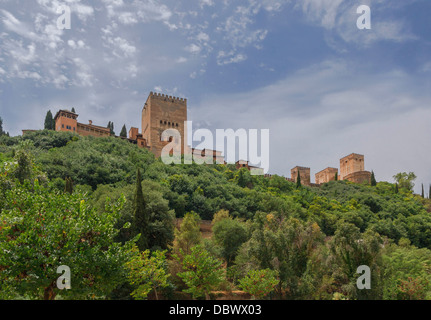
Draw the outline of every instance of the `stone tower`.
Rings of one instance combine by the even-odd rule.
[[[341,159],[340,160],[340,180],[345,180],[345,177],[353,173],[360,172],[364,171],[364,156],[359,154],[358,154],[353,153]]]
[[[181,135],[181,149],[184,154],[184,148],[187,144],[187,139],[185,125],[185,121],[187,121],[187,99],[178,98],[158,93],[151,92],[142,110],[142,136],[146,141],[149,149],[154,153],[156,157],[160,157],[163,147],[169,143],[161,140],[162,134],[166,129],[177,129]]]
[[[338,168],[331,168],[329,167],[315,174],[315,183],[318,184],[323,184],[332,181],[334,181],[336,176],[338,173]]]
[[[310,173],[311,169],[307,167],[300,167],[298,166],[292,169],[291,170],[291,180],[296,183],[297,181],[298,173],[298,171],[300,176],[301,182],[301,184],[309,186],[311,183],[311,177]]]

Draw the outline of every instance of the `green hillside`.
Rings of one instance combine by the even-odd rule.
[[[423,299],[431,297],[430,269],[431,257],[431,201],[388,182],[380,182],[375,186],[355,184],[343,181],[330,182],[319,188],[299,187],[279,176],[268,178],[250,175],[246,169],[237,170],[234,165],[165,165],[149,152],[119,138],[93,138],[46,130],[27,134],[23,137],[0,136],[0,201],[2,228],[0,232],[0,249],[13,253],[0,257],[0,278],[8,286],[2,293],[6,297],[48,298],[50,294],[74,298],[130,298],[133,290],[140,287],[127,281],[127,273],[146,266],[142,261],[166,261],[162,265],[169,279],[159,285],[164,298],[177,298],[181,291],[195,298],[210,297],[196,283],[185,262],[194,258],[214,260],[213,270],[223,270],[223,275],[211,283],[211,291],[229,292],[241,289],[253,295],[264,292],[267,298],[305,299]],[[59,252],[52,258],[44,243],[32,246],[37,228],[51,233],[50,251],[69,243],[64,265],[83,265],[80,252],[93,253],[92,240],[98,249],[100,267],[91,269],[87,282],[79,283],[77,291],[62,292],[49,285],[56,273],[46,273],[48,268],[58,264]],[[69,235],[79,233],[77,229],[95,234],[84,248],[55,236],[59,231]],[[372,274],[372,289],[362,291],[356,287],[357,268],[362,265],[370,267]],[[204,240],[196,229],[200,219],[213,220],[213,238]],[[252,290],[255,271],[274,278],[267,289]],[[136,258],[136,251],[130,249],[138,234],[142,236],[136,242],[141,252],[150,249],[153,254]],[[45,229],[33,218],[46,215],[52,229]],[[137,193],[137,174],[139,168],[142,191]],[[184,218],[180,228],[174,229],[175,218]],[[154,299],[155,286],[150,286],[147,296]],[[136,298],[147,298],[142,290],[132,296]],[[32,260],[44,260],[42,270]],[[77,267],[77,276],[88,272]],[[58,223],[75,219],[75,224]],[[66,178],[74,185],[66,187]],[[58,215],[58,208],[68,212]],[[110,259],[115,256],[115,269]],[[95,220],[101,222],[89,228]],[[104,243],[97,247],[98,240]]]

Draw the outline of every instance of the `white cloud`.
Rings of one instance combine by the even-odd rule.
[[[199,54],[201,52],[202,48],[199,46],[195,44],[191,44],[187,46],[186,45],[185,50],[191,53],[192,54]]]
[[[270,129],[271,149],[271,172],[289,175],[290,169],[297,165],[310,166],[313,174],[328,166],[338,166],[338,161],[341,157],[353,152],[366,154],[366,170],[374,170],[380,180],[391,180],[392,176],[400,171],[414,171],[425,181],[431,181],[428,160],[431,156],[431,128],[428,123],[431,115],[431,95],[424,84],[405,73],[398,70],[377,75],[368,75],[362,72],[360,67],[337,60],[325,62],[300,71],[274,84],[248,92],[212,96],[208,96],[201,104],[194,106],[189,119],[195,121],[210,119],[213,123],[213,129],[220,128],[251,128]]]

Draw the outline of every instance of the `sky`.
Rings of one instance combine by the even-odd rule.
[[[140,112],[150,92],[158,92],[188,99],[188,120],[192,120],[194,128],[223,129],[270,129],[269,172],[290,177],[290,169],[298,165],[311,168],[312,175],[327,167],[339,167],[339,159],[351,153],[365,154],[365,170],[374,171],[378,181],[394,182],[392,176],[399,172],[414,172],[417,176],[415,191],[419,193],[422,182],[427,193],[431,178],[431,6],[431,0],[103,0],[0,0],[0,113],[6,130],[12,135],[22,135],[22,129],[42,129],[46,112],[75,108],[82,123],[92,119],[95,124],[104,126],[112,120],[118,135],[123,124],[140,128]],[[361,5],[369,6],[371,14],[371,29],[358,29],[357,22],[363,13],[356,10]],[[58,29],[58,21],[65,11],[59,10],[65,4],[71,9],[70,29]]]

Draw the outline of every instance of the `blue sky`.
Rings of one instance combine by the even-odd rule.
[[[311,167],[313,174],[329,166],[338,167],[340,158],[353,152],[364,154],[366,169],[375,171],[378,180],[392,181],[392,175],[402,171],[413,171],[417,174],[416,189],[431,182],[431,36],[431,0],[261,0],[98,0],[94,1],[64,0],[0,0],[0,116],[4,119],[4,128],[13,135],[20,135],[22,129],[41,129],[47,111],[75,107],[82,123],[90,119],[101,126],[113,120],[117,134],[123,125],[140,127],[140,112],[150,90],[188,98],[189,118],[196,126],[212,129],[270,129],[270,172],[289,176],[291,167],[298,165]],[[359,30],[355,24],[360,15],[355,11],[360,4],[371,7],[371,30]],[[71,30],[57,29],[57,8],[64,4],[71,8]]]

